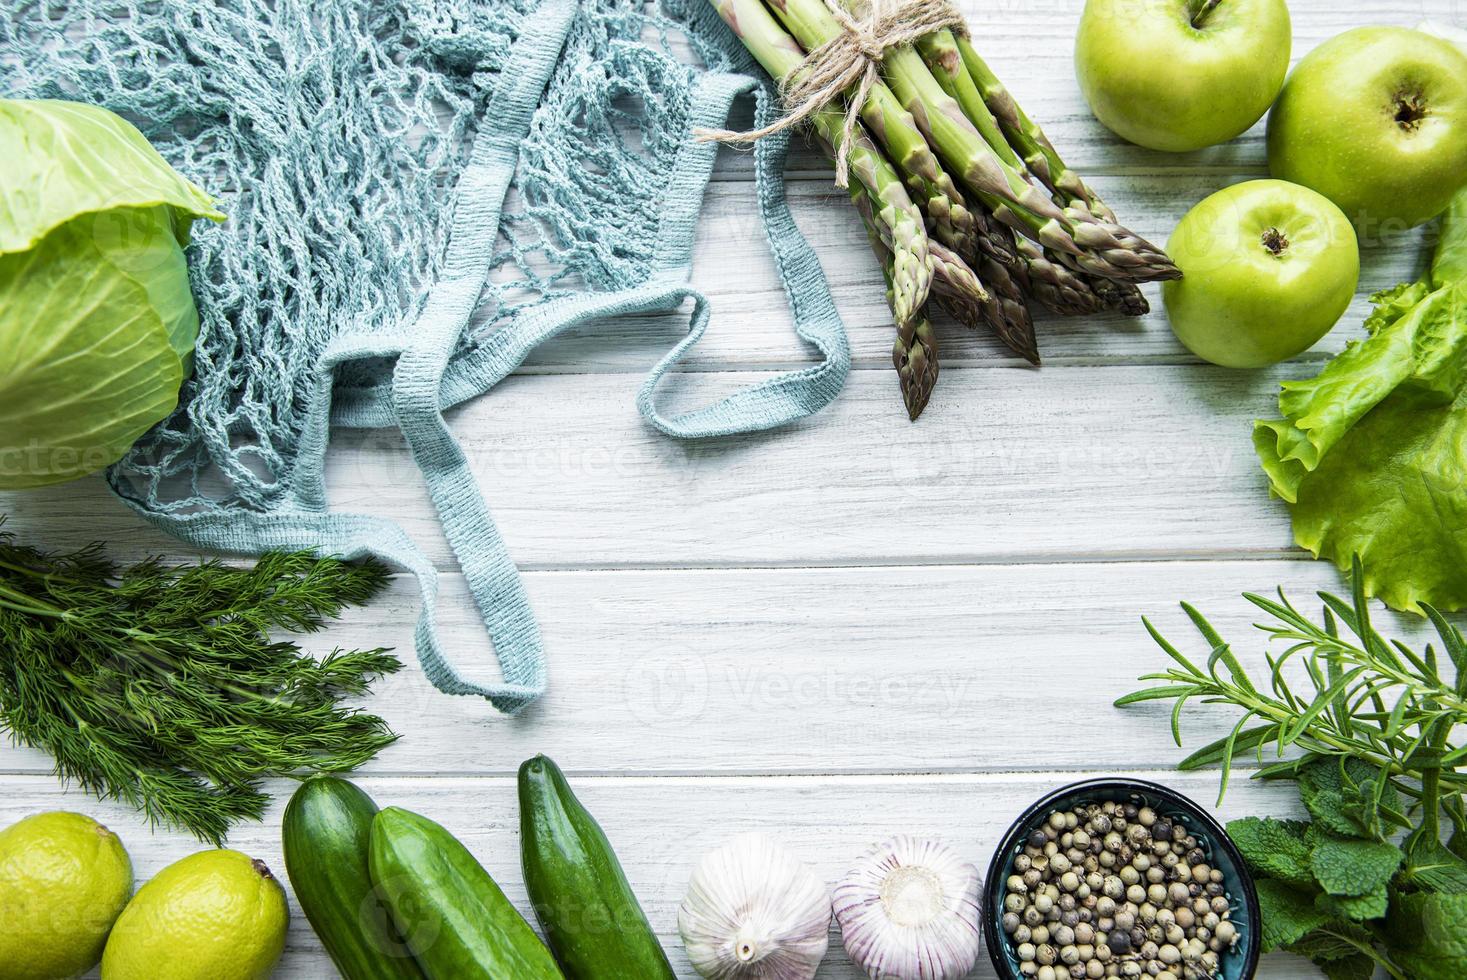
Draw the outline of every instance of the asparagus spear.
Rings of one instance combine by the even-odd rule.
[[[1085,208],[1098,218],[1115,223],[1115,213],[1085,183],[1079,174],[1069,168],[1042,130],[1023,110],[966,37],[956,37],[948,30],[922,40],[922,53],[941,82],[946,76],[958,101],[969,115],[995,122],[1012,148],[1022,155],[1024,163],[1051,191],[1057,202]],[[1149,313],[1149,303],[1134,284],[1108,282],[1091,276],[1088,282],[1106,305],[1133,317]]]
[[[886,230],[892,244],[891,283],[894,316],[904,322],[916,317],[927,299],[933,271],[922,213],[908,196],[900,178],[864,132],[856,133],[848,155],[851,172],[875,201],[875,217]],[[802,69],[805,53],[768,11],[761,0],[717,0],[718,13],[753,56],[775,80],[786,83]],[[811,117],[816,132],[832,146],[838,146],[844,137],[844,115],[835,108],[827,108]],[[921,160],[908,160],[913,165],[921,165]]]
[[[911,202],[898,175],[886,159],[864,134],[858,134],[853,141],[849,161],[851,172],[861,185],[861,192],[870,197],[879,223],[891,236],[891,258],[889,274],[892,310],[899,326],[918,317],[929,293],[935,272],[931,241],[927,237],[920,211]],[[829,120],[821,127],[823,136],[837,149],[844,138],[843,119],[835,114],[840,123],[835,125]]]
[[[904,325],[898,324],[896,338],[893,345],[893,362],[898,372],[903,399],[911,421],[917,420],[929,401],[938,378],[939,369],[936,333],[927,317],[923,315]]]
[[[1016,246],[1027,273],[1030,293],[1052,312],[1062,316],[1085,316],[1098,312],[1104,305],[1088,282],[1030,240],[1019,236],[1016,240]]]
[[[1093,194],[1078,174],[1068,167],[1038,125],[1032,121],[981,57],[967,38],[953,38],[952,48],[957,53],[960,66],[991,118],[996,119],[1006,139],[1020,154],[1028,168],[1057,196],[1066,201],[1080,201],[1096,215],[1112,222],[1116,220],[1113,212]]]
[[[893,312],[897,330],[893,344],[892,359],[898,374],[903,400],[911,421],[916,421],[926,406],[935,387],[939,372],[938,351],[936,333],[927,317],[921,314],[904,321],[896,312],[892,273],[892,252],[883,238],[880,224],[872,218],[870,205],[859,188],[853,187],[849,189],[853,203],[862,214],[870,244],[881,265],[887,285],[887,301]]]

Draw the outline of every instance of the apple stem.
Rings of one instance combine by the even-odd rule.
[[[1192,18],[1191,24],[1194,29],[1201,29],[1205,21],[1216,7],[1220,4],[1221,0],[1204,0],[1203,4]]]

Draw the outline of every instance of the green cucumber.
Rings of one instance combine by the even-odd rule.
[[[385,907],[375,893],[368,866],[368,846],[371,823],[379,808],[365,792],[346,780],[330,776],[313,776],[302,783],[290,800],[283,817],[282,842],[287,872],[298,902],[339,972],[348,980],[423,980],[423,976],[389,918]]]
[[[463,845],[443,827],[422,815],[390,806],[375,816],[370,831],[369,866],[393,919],[428,980],[564,980],[554,958],[491,877]]]
[[[518,773],[523,871],[529,896],[547,940],[568,980],[673,980],[675,974],[631,888],[603,830],[573,794],[561,770],[543,754],[524,762]]]

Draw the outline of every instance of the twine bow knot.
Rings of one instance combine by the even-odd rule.
[[[873,86],[880,80],[880,67],[888,49],[912,43],[940,29],[965,30],[962,16],[949,0],[867,0],[859,14],[850,13],[841,0],[824,0],[825,5],[842,29],[838,35],[808,53],[797,69],[778,81],[784,114],[769,126],[742,132],[723,130],[698,130],[697,139],[745,145],[805,123],[812,115],[825,110],[851,91],[844,114],[841,144],[835,147],[837,186],[847,187],[849,146],[856,133],[860,113]]]

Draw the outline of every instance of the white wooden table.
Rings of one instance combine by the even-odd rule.
[[[816,156],[794,159],[788,186],[801,225],[817,246],[849,330],[856,363],[843,395],[822,414],[784,431],[712,442],[677,444],[642,425],[632,403],[642,373],[679,335],[671,318],[603,324],[547,346],[495,393],[452,414],[543,623],[553,687],[541,704],[508,721],[479,701],[438,695],[412,663],[369,702],[403,737],[359,776],[377,802],[418,809],[459,834],[523,909],[513,772],[539,751],[556,758],[607,831],[681,975],[692,976],[676,933],[676,910],[696,857],[738,831],[757,828],[783,837],[832,883],[869,844],[892,832],[942,835],[983,869],[1000,834],[1026,804],[1053,786],[1100,773],[1138,772],[1212,803],[1217,774],[1178,775],[1163,706],[1117,711],[1109,703],[1165,658],[1139,627],[1143,612],[1196,649],[1175,602],[1195,601],[1255,666],[1262,651],[1240,592],[1284,584],[1299,597],[1341,584],[1332,570],[1292,548],[1286,510],[1268,496],[1250,444],[1250,420],[1273,412],[1278,381],[1308,374],[1359,330],[1369,292],[1415,276],[1421,254],[1414,239],[1366,243],[1360,298],[1331,337],[1297,363],[1245,374],[1203,366],[1176,344],[1162,316],[1039,322],[1045,368],[1026,369],[989,338],[941,323],[942,380],[920,423],[906,422],[889,358],[891,329],[862,229]],[[1262,126],[1227,146],[1179,157],[1123,146],[1090,117],[1073,80],[1070,50],[1082,0],[964,1],[980,46],[1026,107],[1132,227],[1161,244],[1187,208],[1222,185],[1265,174]],[[692,402],[804,361],[756,221],[747,158],[727,154],[709,190],[694,282],[714,299],[715,325],[673,387]],[[485,641],[401,438],[382,432],[338,435],[329,462],[337,505],[397,516],[445,570],[444,630],[461,663],[485,661]],[[13,531],[51,548],[105,538],[121,554],[188,552],[134,518],[96,480],[0,499]],[[42,752],[0,746],[0,826],[40,809],[69,808],[92,813],[121,833],[141,879],[200,846],[182,833],[150,832],[134,813],[60,788]],[[1293,0],[1296,57],[1349,26],[1467,17],[1464,0]],[[393,644],[411,662],[414,587],[408,580],[313,646]],[[332,977],[332,967],[297,909],[279,977]],[[1296,812],[1295,791],[1238,779],[1220,815]],[[284,872],[279,846],[280,799],[263,824],[240,827],[229,843]],[[1185,729],[1190,749],[1224,733],[1232,715],[1189,707]],[[1260,977],[1316,977],[1301,959],[1269,957]],[[822,978],[857,978],[834,933]]]

